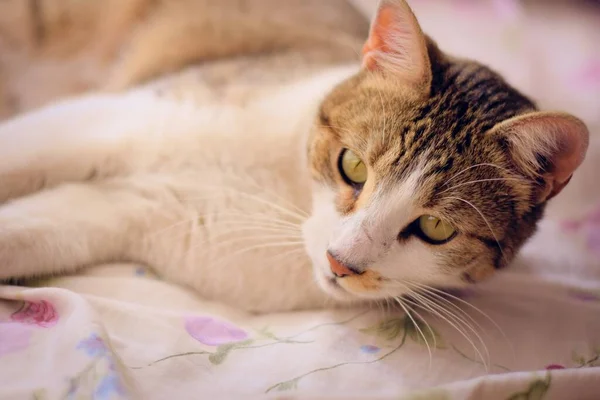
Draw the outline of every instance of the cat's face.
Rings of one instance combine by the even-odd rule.
[[[532,235],[547,200],[561,191],[582,160],[587,146],[587,131],[580,121],[568,115],[536,112],[533,104],[508,85],[494,72],[474,62],[453,60],[445,56],[422,34],[414,17],[404,1],[381,2],[366,48],[362,71],[333,90],[323,103],[308,143],[309,166],[313,179],[313,208],[311,217],[303,227],[306,248],[313,263],[315,277],[324,291],[339,299],[371,298],[378,299],[401,295],[427,285],[437,287],[455,287],[481,280],[507,264],[527,238]]]

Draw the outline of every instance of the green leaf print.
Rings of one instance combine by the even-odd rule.
[[[433,347],[440,349],[444,349],[446,347],[440,335],[434,328],[427,324],[422,320],[415,317],[413,322],[406,324],[406,328],[408,337],[416,343],[425,346],[427,345]]]
[[[404,330],[406,325],[411,325],[406,323],[406,317],[399,318],[393,318],[382,321],[379,323],[370,327],[361,329],[359,331],[366,334],[377,336],[389,341],[396,339]]]
[[[391,356],[403,347],[406,342],[407,332],[406,325],[413,323],[407,318],[393,318],[367,328],[359,330],[364,333],[378,335],[390,340],[395,338],[402,333],[400,342],[389,351],[378,358],[367,361],[355,361],[343,362],[336,364],[311,370],[290,380],[277,383],[266,389],[265,394],[275,390],[280,391],[296,389],[299,381],[305,377],[319,372],[328,371],[349,365],[365,365],[379,362]]]
[[[208,358],[210,362],[214,365],[218,365],[222,363],[230,352],[236,348],[241,348],[251,344],[254,341],[251,339],[245,341],[228,343],[218,346],[215,353],[210,354]]]
[[[360,329],[360,332],[371,335],[378,336],[388,341],[394,340],[405,330],[408,337],[414,342],[420,345],[433,347],[441,349],[446,347],[439,333],[432,327],[419,318],[405,316],[398,318],[399,317],[384,320],[372,326],[366,328]]]
[[[272,387],[271,390],[280,391],[285,391],[295,389],[297,389],[297,386],[299,378],[298,378],[282,382]]]
[[[431,389],[426,389],[417,391],[406,396],[401,398],[401,400],[448,400],[451,398],[449,394],[446,390],[438,388],[433,388]]]
[[[574,350],[572,353],[571,357],[573,362],[579,365],[583,365],[585,362],[585,358],[579,354]]]
[[[506,400],[542,400],[545,396],[549,390],[551,381],[551,376],[549,372],[544,379],[538,378],[531,382],[529,386],[526,391],[515,393]]]
[[[275,340],[279,340],[279,339],[275,334],[270,331],[269,331],[268,327],[264,327],[257,331],[262,337],[269,339]]]
[[[581,355],[575,351],[572,352],[572,359],[575,364],[577,364],[577,368],[592,367],[596,367],[600,366],[600,348],[597,348],[587,357]]]

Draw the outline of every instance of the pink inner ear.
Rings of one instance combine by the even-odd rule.
[[[580,166],[584,159],[588,147],[589,135],[585,126],[579,121],[572,118],[564,118],[563,120],[555,121],[554,126],[556,138],[556,149],[554,155],[550,160],[552,165],[550,173],[554,181],[549,186],[549,192],[546,197],[546,201],[560,193],[567,185],[576,169]]]
[[[585,135],[582,135],[581,130],[576,127],[566,126],[559,128],[556,140],[556,156],[552,161],[552,172],[556,181],[560,183],[568,181],[576,169],[580,166],[584,159],[588,144],[588,140],[587,129]]]
[[[371,31],[368,39],[362,49],[363,57],[363,63],[364,67],[370,70],[374,70],[378,68],[378,66],[375,55],[378,52],[388,53],[393,51],[386,43],[386,39],[390,36],[391,31],[398,28],[395,18],[395,10],[390,6],[382,6],[379,11],[372,24]]]
[[[535,164],[537,155],[543,155],[548,161],[550,165],[548,170],[543,173],[546,184],[545,190],[541,195],[541,201],[547,200],[555,196],[567,185],[573,174],[583,161],[588,147],[589,133],[584,123],[575,117],[562,113],[537,112],[507,121],[503,128],[514,146],[514,150],[520,155],[519,159],[529,164]]]
[[[387,76],[396,78],[400,82],[407,84],[417,89],[421,92],[427,92],[431,81],[431,72],[426,39],[419,26],[418,21],[404,0],[381,0],[376,16],[372,22],[369,37],[363,48],[363,67],[370,71],[383,71]]]

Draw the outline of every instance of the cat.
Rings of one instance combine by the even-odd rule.
[[[242,106],[224,101],[200,107],[159,94],[157,83],[117,95],[91,95],[62,102],[5,122],[0,129],[0,279],[22,278],[74,272],[81,268],[105,262],[128,261],[146,264],[170,281],[191,287],[206,299],[220,301],[252,312],[271,312],[379,301],[419,292],[425,288],[459,288],[482,281],[507,265],[534,231],[548,201],[561,192],[585,157],[589,137],[586,126],[576,117],[560,112],[543,112],[487,66],[443,53],[423,31],[404,0],[381,0],[370,26],[360,65],[343,62],[245,98]]]

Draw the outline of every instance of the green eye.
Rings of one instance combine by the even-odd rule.
[[[367,168],[363,161],[352,151],[348,149],[344,149],[341,154],[338,164],[339,169],[343,179],[350,185],[361,185],[367,181]]]
[[[422,215],[417,221],[417,235],[422,239],[432,244],[443,244],[454,238],[456,230],[451,224],[439,218],[429,215]]]

